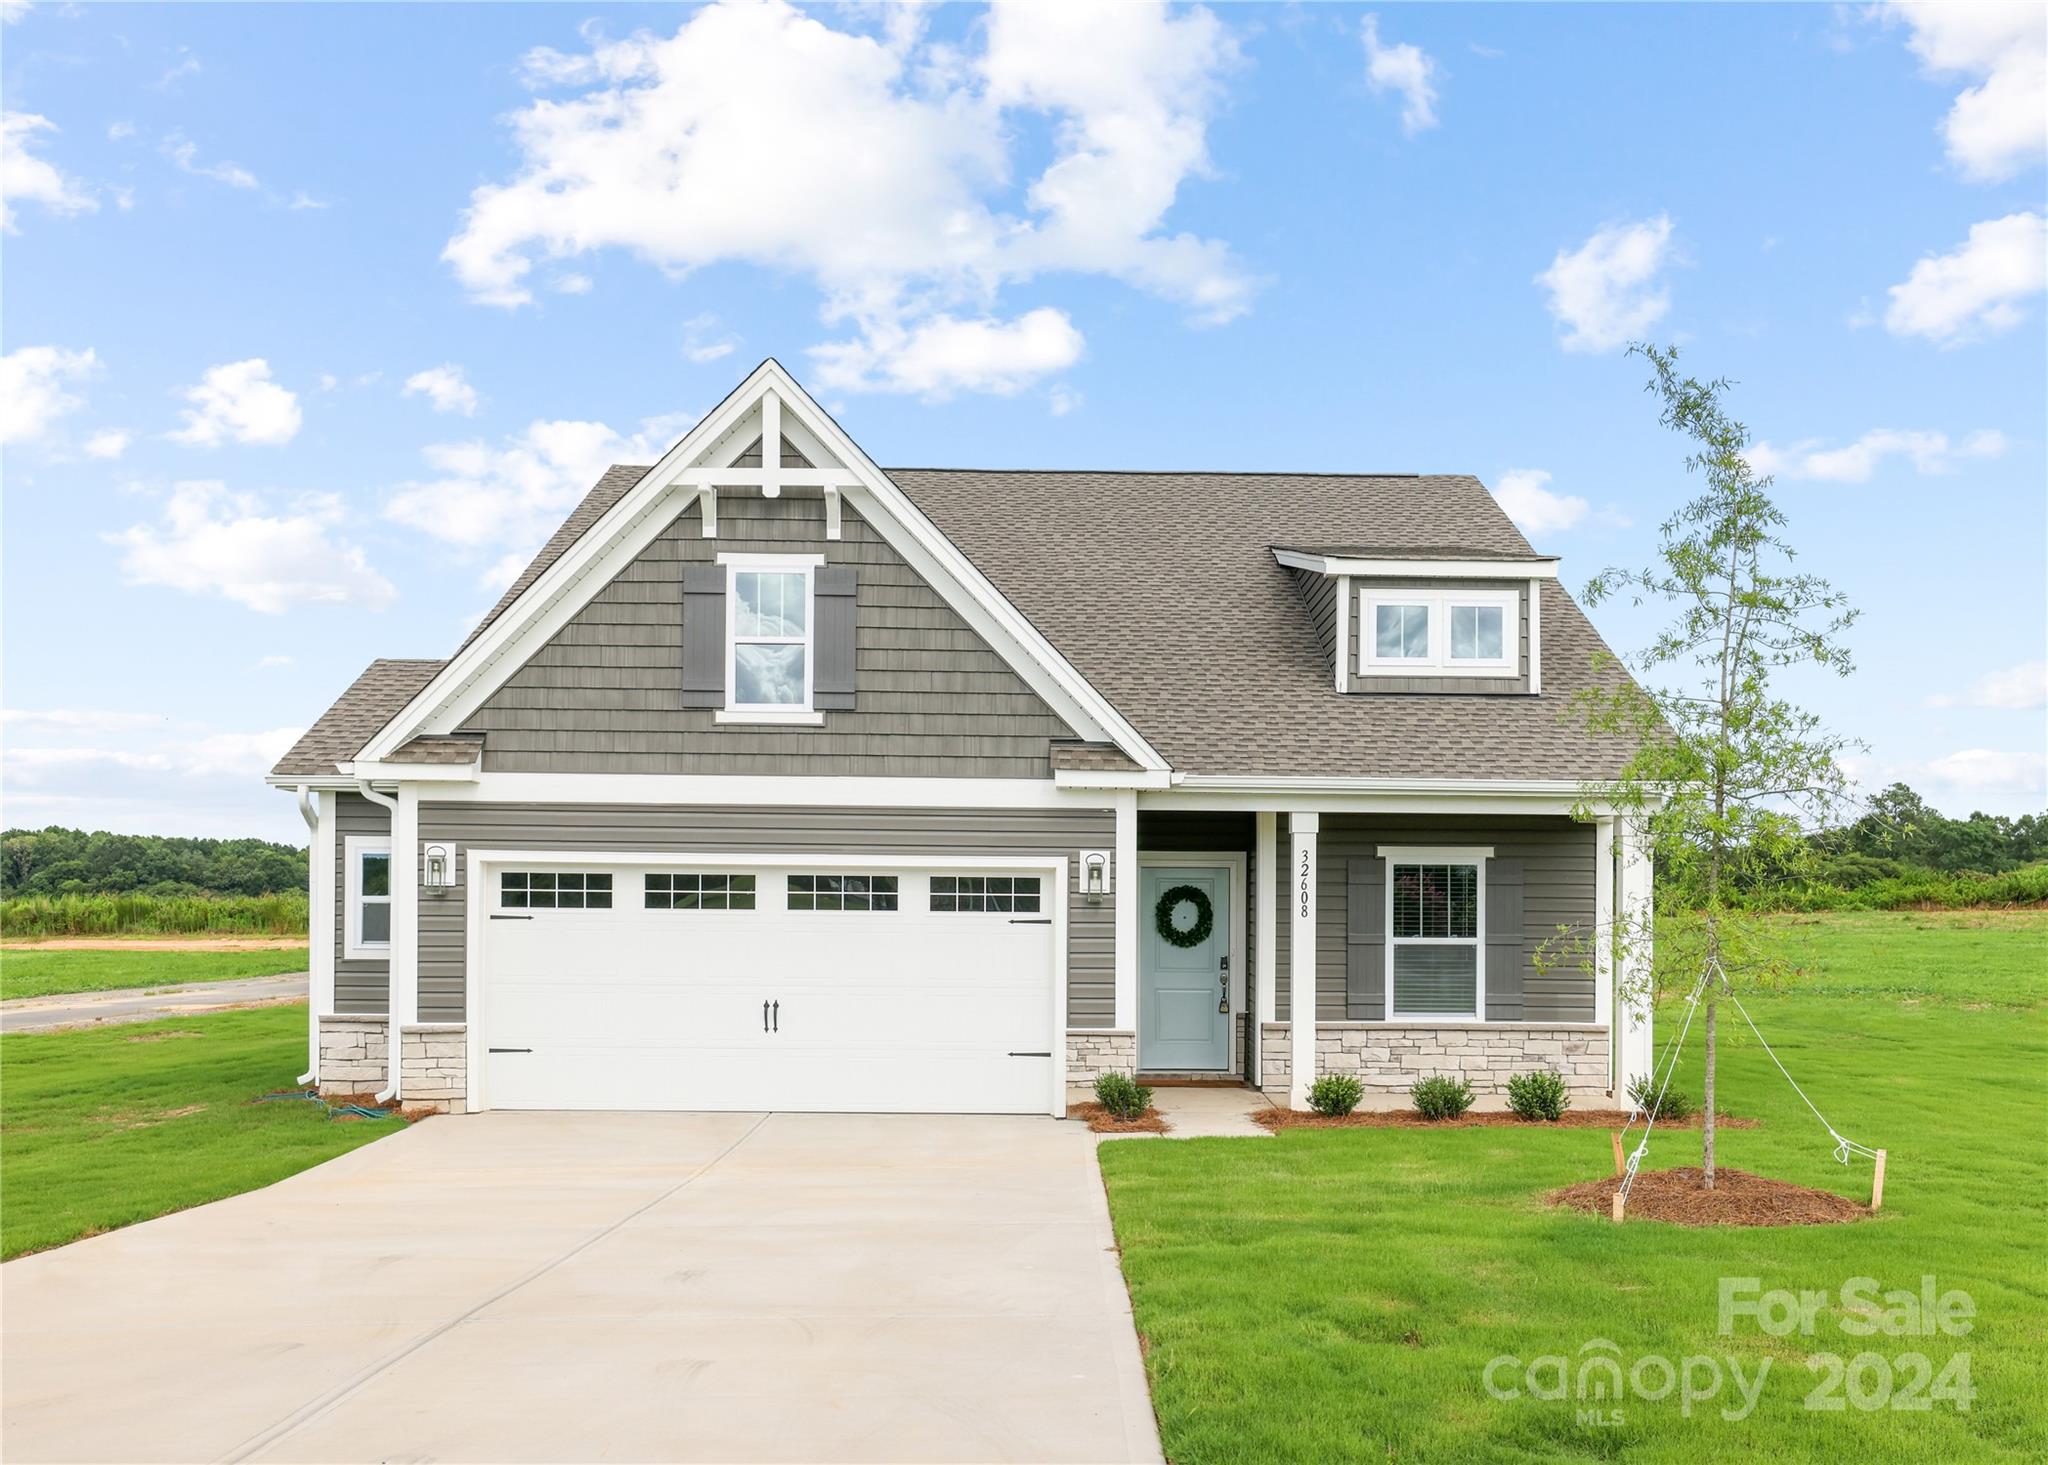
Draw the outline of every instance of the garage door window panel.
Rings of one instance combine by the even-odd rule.
[[[898,909],[898,876],[818,874],[790,874],[787,884],[787,909],[794,911],[847,912],[892,912]]]
[[[985,876],[933,876],[930,883],[930,910],[942,913],[1014,913],[1035,914],[1041,910],[1041,888],[1039,877]]]
[[[692,872],[650,873],[645,877],[644,906],[650,910],[713,910],[750,911],[756,908],[756,877],[750,874]]]
[[[500,907],[506,909],[609,909],[612,904],[612,876],[607,873],[536,871],[504,871],[500,878]]]

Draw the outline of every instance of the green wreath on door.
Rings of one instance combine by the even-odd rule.
[[[1214,927],[1213,905],[1205,891],[1190,883],[1168,888],[1161,896],[1155,910],[1155,926],[1160,937],[1172,945],[1184,949],[1197,947],[1209,939]],[[1192,926],[1183,929],[1174,923],[1174,912],[1184,902],[1194,905],[1196,918]]]

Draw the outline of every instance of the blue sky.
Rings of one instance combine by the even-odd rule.
[[[1692,369],[1731,376],[1811,570],[1834,578],[1862,609],[1854,677],[1794,683],[1835,729],[1868,742],[1859,776],[1907,779],[1952,813],[2044,807],[2045,174],[2047,39],[2041,7],[1354,6],[1065,9],[815,7],[18,5],[0,30],[8,230],[0,240],[6,822],[300,838],[291,805],[257,777],[372,656],[443,656],[606,461],[650,459],[764,355],[780,357],[882,464],[1475,472],[1577,586],[1607,563],[1640,563],[1690,484],[1621,344],[1634,335],[1681,343]],[[1635,645],[1652,622],[1622,609],[1599,616],[1616,645]]]

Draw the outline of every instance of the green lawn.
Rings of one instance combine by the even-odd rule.
[[[304,947],[294,949],[225,951],[101,950],[8,950],[0,953],[0,997],[10,999],[126,988],[150,988],[306,971],[308,954]]]
[[[318,1106],[301,1102],[251,1103],[260,1094],[291,1088],[306,1059],[306,1009],[289,1005],[53,1034],[10,1034],[0,1040],[0,1256],[12,1257],[262,1186],[391,1133],[400,1126],[394,1121],[330,1121]]]
[[[1785,918],[1783,935],[1806,970],[1799,988],[1749,1005],[1787,1065],[1842,1132],[1891,1153],[1884,1213],[1873,1221],[1823,1228],[1700,1230],[1551,1211],[1542,1194],[1611,1169],[1608,1137],[1600,1131],[1287,1131],[1275,1139],[1105,1144],[1101,1158],[1167,1453],[1174,1462],[1518,1459],[1967,1461],[2048,1457],[2048,1214],[2048,1003],[2048,914],[1899,914]],[[1646,1355],[1733,1357],[1751,1381],[1761,1360],[1772,1360],[1753,1414],[1731,1423],[1716,1411],[1735,1391],[1685,1413],[1679,1396],[1621,1399],[1622,1423],[1580,1421],[1578,1400],[1494,1399],[1481,1380],[1494,1357],[1567,1356],[1573,1374],[1604,1338],[1630,1368]],[[1722,1162],[1868,1199],[1869,1163],[1836,1166],[1824,1134],[1757,1048],[1723,1022],[1723,1101],[1762,1126],[1722,1134]],[[1936,1372],[1960,1351],[1969,1354],[1971,1408],[1807,1410],[1810,1354],[1923,1354]],[[1917,1292],[1924,1274],[1971,1295],[1978,1315],[1967,1337],[1851,1337],[1838,1291],[1857,1276]],[[1717,1329],[1717,1282],[1725,1276],[1829,1293],[1811,1336],[1770,1337],[1748,1318]],[[1649,1166],[1698,1164],[1697,1132],[1655,1140]],[[1859,1364],[1862,1401],[1878,1390],[1879,1363]],[[1681,1079],[1699,1095],[1697,1048]]]

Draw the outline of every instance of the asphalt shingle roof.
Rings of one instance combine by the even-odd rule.
[[[1338,694],[1328,658],[1276,547],[1347,546],[1340,552],[1526,559],[1535,553],[1479,480],[1465,475],[1327,475],[888,469],[889,476],[1178,771],[1285,776],[1487,779],[1584,779],[1612,775],[1626,756],[1619,742],[1589,733],[1567,707],[1575,690],[1621,676],[1592,666],[1605,644],[1560,583],[1542,585],[1543,692],[1539,694]],[[331,773],[379,730],[444,663],[428,661],[376,661],[277,766],[275,773]],[[645,474],[645,465],[615,465],[602,477],[463,644],[473,641]]]

